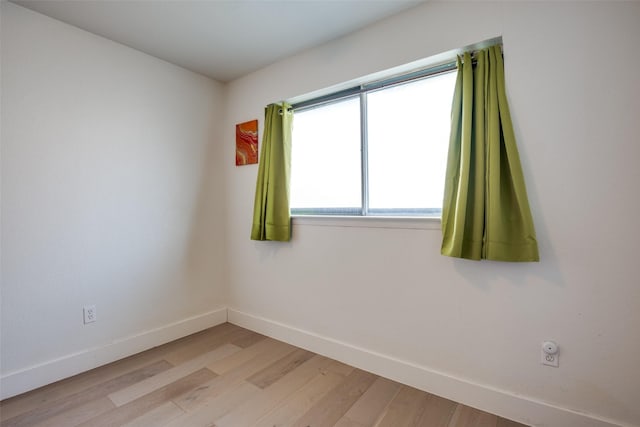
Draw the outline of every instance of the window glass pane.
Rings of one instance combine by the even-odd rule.
[[[368,147],[369,193],[370,209],[372,213],[383,213],[386,209],[427,210],[438,216],[442,205],[450,127],[451,104],[457,74],[453,72],[374,92],[368,94]]]
[[[360,110],[359,97],[350,99],[295,113],[293,124],[292,143],[291,210],[317,208],[350,208],[359,212],[361,205],[361,165],[360,142]]]

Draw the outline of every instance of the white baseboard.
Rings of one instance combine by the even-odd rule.
[[[625,426],[620,423],[545,402],[460,378],[403,360],[372,351],[271,320],[229,308],[228,315],[229,322],[265,335],[366,370],[376,374],[452,400],[532,426],[543,427],[602,427]]]
[[[0,378],[0,399],[11,397],[39,387],[115,361],[163,344],[223,323],[227,322],[227,308],[221,308],[185,319],[157,328],[126,337],[106,345],[92,348],[68,355],[17,371],[6,374]]]

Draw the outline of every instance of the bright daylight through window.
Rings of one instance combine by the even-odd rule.
[[[391,216],[440,216],[442,204],[449,138],[451,106],[456,77],[456,72],[446,72],[404,81],[383,82],[375,87],[358,87],[350,94],[325,98],[317,103],[294,108],[292,147],[291,209],[292,215],[368,215]]]

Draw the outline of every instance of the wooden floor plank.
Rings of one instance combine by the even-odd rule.
[[[329,392],[340,384],[344,380],[344,376],[331,372],[317,374],[313,379],[282,402],[256,422],[252,427],[287,427],[293,424],[309,410],[322,398]]]
[[[184,411],[191,411],[200,406],[206,405],[207,401],[223,393],[231,387],[264,368],[280,358],[295,350],[295,347],[289,345],[272,339],[267,339],[251,347],[252,349],[259,345],[261,350],[250,359],[245,361],[242,357],[243,363],[226,372],[226,367],[231,365],[224,365],[222,369],[225,373],[214,379],[207,382],[196,389],[186,393],[174,400]],[[238,357],[249,349],[244,349],[230,357]],[[216,362],[213,366],[218,366]],[[265,345],[260,345],[265,342],[266,341]]]
[[[107,412],[80,425],[86,427],[118,426],[131,421],[187,392],[196,388],[215,377],[214,373],[205,368],[195,372],[175,382],[137,399],[124,405]]]
[[[184,414],[184,411],[171,401],[169,401],[151,410],[123,425],[122,427],[161,427]]]
[[[346,377],[352,373],[355,369],[354,367],[335,360],[329,365],[327,369],[332,372],[342,376]]]
[[[248,330],[244,330],[244,334],[239,335],[230,341],[231,344],[244,348],[250,347],[258,342],[268,337],[261,334]]]
[[[254,385],[247,382],[242,381],[221,394],[210,399],[202,406],[198,407],[182,416],[175,419],[163,427],[210,427],[214,420],[221,418],[235,408],[239,407],[243,403],[251,399],[263,391]]]
[[[164,359],[175,365],[177,365],[207,352],[214,350],[221,345],[230,343],[236,338],[245,335],[247,331],[239,327],[215,330],[217,332],[206,334],[200,333],[193,337],[190,342],[186,342],[163,355]]]
[[[80,406],[100,398],[105,397],[110,393],[138,383],[154,376],[171,368],[173,366],[165,361],[161,360],[139,369],[119,376],[102,383],[100,383],[71,395],[64,396],[56,400],[48,400],[44,403],[30,411],[26,412],[2,422],[2,427],[11,427],[27,425],[33,425]]]
[[[429,399],[426,402],[424,411],[420,419],[416,425],[420,427],[447,427],[449,424],[458,405],[456,402],[434,395],[430,395]]]
[[[286,375],[266,389],[254,398],[247,401],[215,422],[217,427],[250,426],[256,422],[275,407],[276,407],[289,396],[296,392],[303,386],[317,375],[321,375],[323,370],[327,368],[332,363],[331,359],[316,355],[311,359],[300,365],[297,370]]]
[[[425,404],[430,396],[424,392],[408,386],[401,386],[399,391],[389,405],[383,417],[377,425],[377,427],[413,427],[417,424],[425,409]]]
[[[344,416],[333,426],[336,427],[366,427],[366,425],[357,422],[345,416]]]
[[[496,427],[497,423],[497,416],[485,412],[463,405],[459,404],[456,409],[451,420],[448,427]]]
[[[236,354],[207,365],[208,368],[214,372],[221,375],[232,370],[237,367],[242,365],[256,356],[265,354],[275,347],[280,347],[287,346],[291,353],[296,350],[296,348],[287,344],[271,339],[266,339],[260,341],[253,345],[242,350]]]
[[[247,381],[263,389],[267,387],[288,373],[314,356],[314,353],[301,349],[296,349],[287,356],[275,362],[261,371],[248,378]]]
[[[355,369],[339,386],[320,400],[299,419],[292,425],[296,427],[332,427],[366,391],[376,379],[376,375],[357,369]]]
[[[115,408],[112,402],[106,397],[92,400],[82,405],[73,408],[54,416],[49,417],[38,423],[34,424],[28,424],[26,425],[37,427],[74,427],[96,416],[107,412]]]
[[[124,388],[109,394],[109,397],[116,406],[121,406],[167,385],[203,368],[208,364],[227,357],[239,351],[240,347],[235,346],[231,344],[224,344],[213,350],[201,355],[169,369]]]
[[[401,384],[384,378],[379,377],[357,402],[346,412],[343,418],[337,423],[335,427],[346,427],[350,425],[369,426],[374,426],[383,415],[387,407],[400,390]]]
[[[517,422],[500,417],[498,417],[497,423],[497,427],[526,427],[525,425]]]

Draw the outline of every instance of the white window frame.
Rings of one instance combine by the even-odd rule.
[[[354,221],[350,219],[369,218],[381,219],[383,224],[389,225],[385,220],[391,218],[400,220],[397,228],[433,228],[425,225],[424,221],[416,222],[411,220],[427,220],[432,224],[440,224],[441,209],[427,209],[405,210],[400,209],[374,210],[369,208],[368,196],[369,192],[368,187],[367,143],[368,139],[367,106],[367,94],[373,92],[456,71],[456,61],[447,63],[363,84],[311,99],[292,104],[292,109],[299,112],[356,97],[360,98],[360,140],[362,154],[361,161],[361,207],[359,211],[354,211],[337,208],[318,208],[314,209],[296,208],[291,208],[291,215],[296,218],[295,223],[299,224],[318,225],[318,219],[327,218],[337,219],[341,226],[359,226],[362,221]],[[366,221],[369,227],[373,225],[373,221]]]

